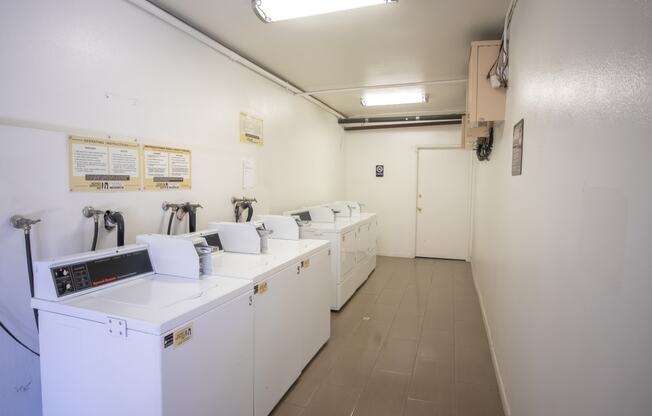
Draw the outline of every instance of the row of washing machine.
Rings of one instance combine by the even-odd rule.
[[[297,216],[307,222],[302,231],[303,238],[330,240],[333,253],[331,257],[331,278],[330,289],[331,309],[336,311],[341,309],[356,291],[366,280],[376,267],[377,245],[377,232],[378,226],[376,214],[364,212],[360,203],[351,201],[339,201],[318,206],[307,207],[285,212],[285,214]]]
[[[303,369],[330,337],[330,245],[327,241],[270,239],[265,253],[261,252],[263,238],[252,223],[216,223],[216,229],[184,236],[140,235],[134,245],[36,262],[35,296],[31,305],[39,311],[43,415],[268,415],[299,375]],[[244,245],[244,253],[230,252],[228,245]],[[285,217],[288,226],[299,226],[293,217]]]
[[[35,295],[31,305],[39,311],[43,415],[113,415],[117,414],[160,415],[268,415],[298,377],[303,369],[330,337],[330,309],[340,309],[333,302],[342,291],[340,273],[346,276],[364,264],[364,280],[375,262],[375,216],[365,214],[323,222],[319,216],[328,210],[335,216],[339,210],[327,207],[313,207],[315,220],[303,221],[297,216],[260,216],[262,227],[252,223],[212,223],[210,230],[180,236],[140,235],[134,245],[36,262]],[[362,245],[364,231],[359,228],[366,226],[367,240],[374,239],[373,250]],[[340,266],[346,258],[346,269]]]

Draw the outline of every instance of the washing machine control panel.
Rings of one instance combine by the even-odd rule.
[[[152,272],[153,270],[147,249],[137,251],[117,254],[109,253],[105,256],[82,262],[76,262],[52,267],[51,271],[57,296],[60,297],[75,293],[143,274]]]
[[[207,244],[210,246],[216,247],[221,250],[223,249],[221,241],[217,232],[204,232],[206,233],[202,233],[202,237],[206,240]]]

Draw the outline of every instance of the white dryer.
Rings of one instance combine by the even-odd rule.
[[[210,277],[184,278],[154,273],[146,245],[132,245],[120,248],[80,254],[36,263],[36,293],[31,305],[39,311],[43,412],[44,416],[121,415],[158,416],[197,415],[253,415],[253,330],[252,283],[241,279]]]

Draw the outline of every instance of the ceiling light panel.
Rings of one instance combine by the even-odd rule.
[[[265,22],[273,22],[302,17],[330,13],[340,11],[390,3],[395,3],[399,0],[252,0],[252,6],[256,14]]]
[[[383,106],[392,105],[413,104],[426,103],[428,100],[428,96],[420,89],[411,89],[409,90],[402,90],[370,92],[365,93],[361,100],[361,104],[366,107],[371,106]]]

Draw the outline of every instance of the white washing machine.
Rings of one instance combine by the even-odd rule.
[[[333,252],[332,261],[332,278],[330,286],[331,310],[340,310],[366,280],[376,267],[376,249],[377,219],[375,213],[360,213],[359,204],[341,202],[337,203],[285,212],[284,215],[291,215],[306,221],[301,230],[302,238],[311,239],[322,239],[330,241]]]
[[[187,236],[139,235],[137,241],[149,244],[155,269],[160,271],[161,267],[176,268],[177,264],[164,265],[159,258],[160,253],[167,260],[167,253],[180,251],[170,247],[186,237],[197,241],[198,236],[207,241],[222,242],[226,251],[212,254],[210,274],[242,279],[254,285],[254,415],[267,416],[300,375],[303,369],[330,337],[330,319],[328,287],[330,278],[330,248],[328,242],[317,240],[269,240],[266,254],[249,254],[260,250],[260,236],[250,224],[235,223],[228,226],[229,236],[225,235],[225,229],[213,231],[204,231]],[[229,252],[234,246],[246,253]],[[219,238],[210,234],[220,232]]]
[[[47,416],[184,415],[253,415],[253,288],[251,282],[240,279],[213,277],[184,278],[154,273],[146,245],[132,245],[120,248],[87,253],[36,263],[35,297],[31,305],[39,311],[43,415]]]

